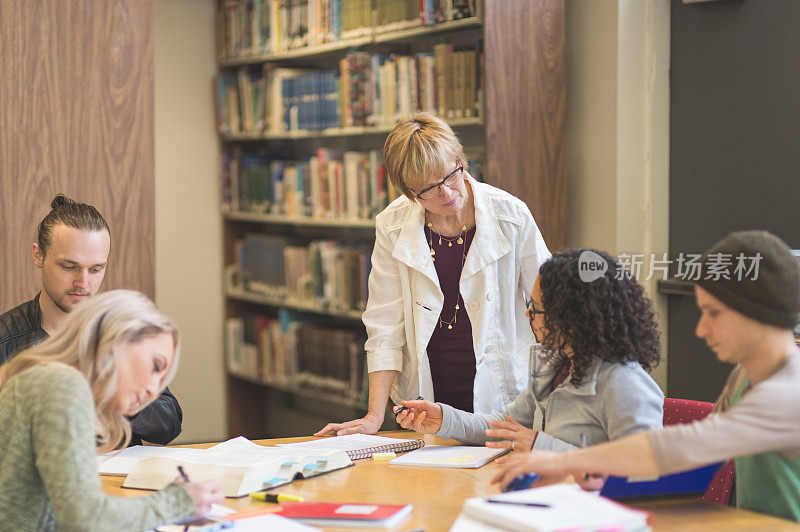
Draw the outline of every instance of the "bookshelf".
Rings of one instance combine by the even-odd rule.
[[[248,2],[221,0],[218,18],[219,72],[215,98],[218,112],[226,277],[226,356],[229,433],[257,437],[293,436],[313,432],[329,421],[359,418],[366,410],[362,312],[365,304],[369,254],[374,240],[374,217],[396,196],[383,173],[380,149],[395,120],[417,109],[434,111],[445,117],[463,141],[472,173],[526,200],[552,250],[563,247],[565,223],[563,0],[329,0],[252,0]],[[263,20],[278,21],[278,34],[261,26]],[[395,427],[389,415],[383,428]]]

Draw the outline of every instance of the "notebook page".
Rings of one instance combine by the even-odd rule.
[[[411,439],[402,439],[363,434],[353,434],[349,435],[330,437],[303,442],[284,444],[277,445],[284,448],[311,449],[331,449],[347,451],[357,451],[377,447],[406,443],[415,440]]]
[[[505,453],[508,449],[495,449],[478,446],[453,446],[429,445],[389,461],[391,465],[409,465],[429,467],[477,468]]]
[[[122,450],[105,453],[97,456],[99,474],[116,475],[124,476],[128,474],[138,461],[152,457],[162,456],[173,457],[179,459],[187,459],[200,454],[205,451],[198,449],[177,448],[157,446],[141,446],[139,445],[126,448]]]

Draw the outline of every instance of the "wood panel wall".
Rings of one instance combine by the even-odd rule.
[[[487,181],[515,195],[527,203],[551,251],[564,249],[567,236],[566,155],[565,0],[485,0],[484,40],[485,54],[484,68],[486,124]]]
[[[49,201],[59,192],[96,206],[111,226],[112,249],[103,289],[128,288],[140,290],[152,298],[155,294],[154,205],[153,0],[0,0],[0,273],[0,313],[34,296],[40,285],[40,274],[32,265],[30,247],[36,236],[36,226],[49,210]]]

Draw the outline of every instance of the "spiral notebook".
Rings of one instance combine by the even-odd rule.
[[[351,460],[370,458],[373,453],[386,452],[402,452],[417,449],[424,446],[425,442],[420,439],[404,439],[362,434],[353,434],[343,436],[327,437],[303,442],[277,445],[281,447],[297,448],[304,450],[344,450]]]

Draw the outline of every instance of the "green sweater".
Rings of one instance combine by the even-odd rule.
[[[55,363],[31,368],[10,379],[0,390],[0,528],[19,531],[78,530],[141,530],[191,516],[197,508],[183,485],[171,484],[161,491],[147,496],[128,498],[113,497],[104,493],[97,469],[94,423],[94,402],[88,382],[77,370],[62,364]]]
[[[748,384],[742,368],[738,367],[732,372],[718,402],[723,410],[694,423],[674,425],[648,433],[660,474],[668,474],[735,458],[737,487],[737,502],[740,507],[800,521],[800,418],[800,351],[793,351],[773,374],[743,393]]]
[[[740,507],[760,512],[800,521],[800,456],[790,458],[777,452],[768,452],[747,456],[735,458],[737,503]],[[731,403],[731,407],[741,402],[749,385],[749,380],[745,380],[735,391]]]

